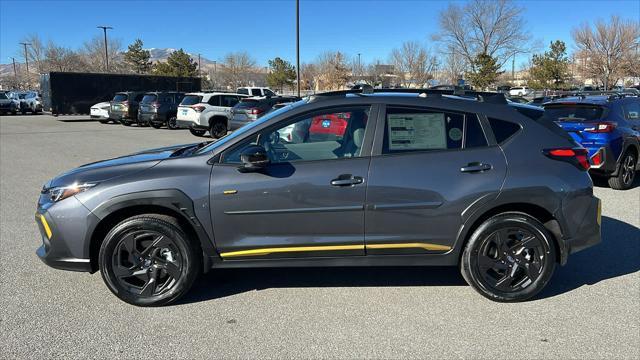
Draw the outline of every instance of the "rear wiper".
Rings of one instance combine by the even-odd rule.
[[[585,118],[569,117],[560,117],[559,116],[558,121],[567,121],[576,122],[583,121],[587,120]]]

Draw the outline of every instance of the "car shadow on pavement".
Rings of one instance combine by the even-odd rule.
[[[467,286],[457,267],[338,267],[334,268],[273,268],[251,269],[216,269],[202,276],[187,295],[179,301],[176,305],[212,300],[251,291],[256,291],[273,288],[372,287],[439,286]],[[556,296],[573,290],[585,285],[592,285],[604,280],[640,271],[640,229],[627,223],[608,217],[602,217],[602,242],[596,246],[571,255],[565,267],[558,266],[553,277],[545,290],[533,300]]]
[[[250,291],[256,291],[273,288],[307,288],[338,287],[392,287],[415,286],[463,286],[467,285],[456,267],[332,267],[328,268],[275,268],[253,269],[223,269],[213,270],[199,279],[192,290],[182,299],[177,304],[181,304],[197,302],[226,297]]]
[[[80,118],[78,119],[57,119],[57,121],[67,123],[88,122],[98,122],[98,120],[96,119],[84,118]]]
[[[585,285],[593,285],[601,281],[640,271],[640,229],[623,221],[604,216],[602,216],[602,242],[595,246],[570,255],[565,266],[557,267],[554,275],[547,286],[537,298],[545,298],[555,296],[575,289]]]

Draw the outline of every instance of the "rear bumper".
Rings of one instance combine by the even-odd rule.
[[[617,159],[610,147],[606,146],[600,148],[592,149],[588,148],[589,152],[594,154],[590,156],[591,164],[590,173],[595,174],[601,175],[615,173],[617,170]],[[599,162],[596,160],[600,159]]]
[[[596,245],[601,242],[601,200],[593,196],[593,199],[588,209],[585,214],[584,219],[572,238],[564,239],[566,250],[566,254],[571,254]]]
[[[187,129],[208,130],[208,127],[206,126],[201,125],[193,121],[187,120],[176,120],[176,126],[179,128]]]
[[[166,121],[165,115],[164,117],[163,114],[153,113],[139,113],[137,117],[138,122],[148,122],[161,123],[165,123]]]

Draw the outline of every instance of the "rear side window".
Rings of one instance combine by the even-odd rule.
[[[144,96],[141,102],[145,104],[152,103],[156,101],[157,97],[155,94],[148,94]]]
[[[631,121],[640,122],[640,101],[629,101],[623,105],[624,112],[625,116],[626,119]]]
[[[239,88],[237,91],[237,93],[247,95],[249,95],[248,89],[244,88]]]
[[[214,106],[220,106],[220,100],[221,96],[217,95],[214,95],[216,96],[213,96],[209,99],[208,104]]]
[[[229,95],[226,95],[222,96],[222,106],[227,107],[231,107],[235,106],[238,102],[238,97],[236,96]]]
[[[128,95],[126,94],[116,94],[113,99],[112,101],[117,102],[127,101],[128,99]]]
[[[495,137],[497,143],[501,144],[508,139],[518,132],[521,128],[519,124],[492,118],[488,118],[490,125]]]
[[[545,106],[545,117],[553,121],[569,122],[573,122],[596,121],[601,119],[603,114],[604,108],[598,105],[580,104],[554,104]]]
[[[463,143],[467,147],[487,146],[487,142],[476,114],[451,113],[435,110],[404,108],[388,108],[387,111],[382,153],[389,154],[422,151],[458,149],[463,148]]]
[[[186,95],[183,99],[180,105],[194,105],[200,103],[202,99],[202,97],[197,95]]]

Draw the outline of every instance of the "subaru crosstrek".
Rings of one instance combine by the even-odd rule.
[[[550,279],[557,263],[564,264],[569,254],[600,242],[600,200],[593,196],[587,153],[556,125],[541,118],[541,108],[507,103],[502,95],[477,94],[473,99],[430,90],[374,93],[371,89],[315,95],[270,113],[217,141],[155,149],[82,166],[46,182],[39,198],[36,217],[43,243],[36,253],[46,264],[59,269],[93,272],[100,270],[107,287],[123,301],[142,306],[169,304],[187,293],[200,272],[221,268],[339,266],[459,266],[466,281],[481,294],[496,301],[521,301],[536,295]],[[338,136],[307,136],[318,116],[323,119],[321,126],[331,130],[334,120],[346,129]],[[296,136],[288,138],[278,133],[293,124]]]
[[[625,190],[631,188],[634,182],[636,171],[640,169],[639,155],[640,151],[640,98],[634,97],[623,97],[616,95],[602,95],[598,96],[583,96],[559,99],[544,105],[546,118],[556,122],[572,136],[574,140],[587,149],[591,163],[590,173],[594,176],[608,179],[609,186],[614,189]]]

